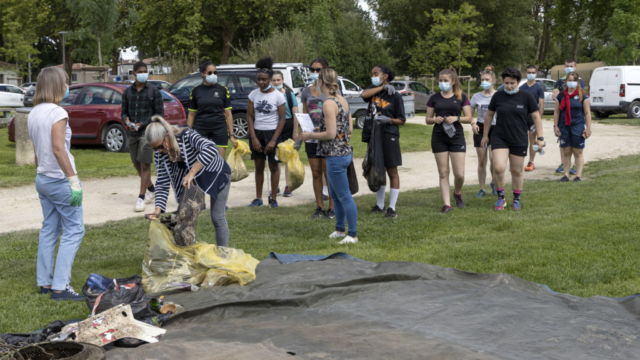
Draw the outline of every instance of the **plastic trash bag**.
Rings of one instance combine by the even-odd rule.
[[[249,172],[245,166],[244,161],[242,157],[251,153],[249,146],[246,142],[242,141],[237,141],[237,147],[233,147],[229,155],[228,160],[231,170],[231,181],[236,182],[241,180],[249,176]]]
[[[181,247],[174,244],[172,232],[164,225],[156,221],[150,221],[149,238],[142,265],[142,282],[144,289],[147,293],[154,293],[181,289],[190,290],[193,285],[199,286],[204,281],[208,271],[212,269],[226,271],[230,279],[229,283],[236,282],[243,286],[255,280],[255,270],[259,261],[243,251],[239,249],[228,248],[202,242],[198,242],[192,245]]]
[[[363,175],[367,180],[368,188],[373,192],[377,192],[380,188],[386,184],[386,170],[384,165],[383,148],[383,135],[382,125],[374,121],[371,131],[371,136],[368,143],[365,157],[362,164],[363,170]]]
[[[188,189],[183,189],[183,192],[177,212],[176,221],[176,225],[173,227],[174,239],[176,245],[183,246],[194,244],[196,241],[195,225],[198,217],[201,211],[206,208],[205,197],[206,199],[205,193],[197,186],[192,186]]]
[[[300,160],[298,151],[294,150],[295,142],[291,139],[290,139],[277,145],[277,155],[278,159],[284,162],[288,165],[289,173],[289,178],[286,180],[289,186],[289,190],[292,191],[300,187],[304,182],[305,174],[305,170],[304,166]]]

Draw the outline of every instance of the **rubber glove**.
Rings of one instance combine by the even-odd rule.
[[[299,137],[299,139],[295,141],[294,145],[294,149],[298,151],[301,147],[302,143],[302,141]]]
[[[383,85],[383,90],[384,90],[390,95],[391,95],[395,94],[396,90],[392,85]]]
[[[392,123],[392,119],[390,117],[379,114],[376,114],[375,118],[374,116],[374,121],[384,125],[385,124],[390,124]]]
[[[71,196],[70,205],[76,207],[81,207],[83,198],[83,193],[78,176],[77,176],[73,176],[66,178],[68,179],[71,192]]]

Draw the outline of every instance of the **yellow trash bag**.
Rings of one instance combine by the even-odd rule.
[[[165,226],[157,221],[150,221],[149,237],[142,265],[142,282],[145,292],[150,293],[162,292],[180,289],[191,289],[192,285],[200,286],[210,270],[216,270],[224,273],[224,279],[216,278],[215,283],[227,285],[236,282],[243,286],[255,280],[255,270],[259,261],[240,249],[226,248],[202,242],[187,246],[175,246],[172,232]]]
[[[292,191],[298,188],[303,184],[305,176],[305,169],[299,157],[298,151],[293,148],[295,143],[291,138],[286,141],[278,144],[277,155],[279,160],[287,163],[289,171],[289,177],[287,180],[289,186],[289,190]]]
[[[237,141],[237,148],[232,148],[228,160],[231,170],[231,181],[236,182],[241,180],[249,176],[249,173],[245,165],[242,157],[246,155],[251,153],[249,146],[246,142],[242,141]]]

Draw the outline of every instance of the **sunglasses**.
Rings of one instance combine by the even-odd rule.
[[[216,71],[210,71],[206,74],[208,75],[212,75],[213,74],[217,75],[219,73]]]
[[[323,68],[316,68],[310,67],[309,69],[311,73],[320,73],[322,69]]]
[[[165,149],[164,144],[160,144],[159,146],[153,147],[151,148],[155,151],[163,150]]]

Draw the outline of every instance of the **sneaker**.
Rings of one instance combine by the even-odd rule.
[[[461,209],[465,208],[465,204],[461,194],[455,194],[455,192],[453,193],[456,205],[457,208]]]
[[[329,199],[330,199],[328,195],[324,194],[323,195],[323,201],[329,201]]]
[[[247,206],[250,207],[259,207],[263,205],[263,201],[260,199],[256,198]]]
[[[497,190],[495,183],[490,183],[490,185],[492,189],[492,194],[493,196],[497,196],[498,195]]]
[[[477,198],[481,198],[485,196],[486,194],[486,192],[485,191],[481,189],[476,196]]]
[[[328,209],[325,214],[324,218],[325,220],[329,220],[335,218],[335,214],[334,209]]]
[[[529,161],[526,167],[525,166],[525,171],[533,171],[535,168],[535,166],[533,162]]]
[[[575,165],[571,168],[570,173],[570,175],[576,175],[577,173],[577,169],[576,171]]]
[[[567,176],[563,176],[562,178],[557,181],[560,182],[568,182],[570,181],[568,177]]]
[[[281,193],[281,191],[279,187],[277,189],[277,195],[280,195]],[[271,197],[272,193],[272,191],[269,191],[269,197]]]
[[[285,188],[283,196],[286,197],[291,197],[292,195],[292,194],[289,189],[289,188],[288,184]]]
[[[573,181],[576,182],[581,182],[581,178],[576,176]]]
[[[318,206],[315,212],[311,217],[312,221],[314,219],[323,218],[327,215],[326,214],[325,210],[321,207]]]
[[[354,244],[358,242],[358,240],[357,238],[353,238],[349,236],[347,236],[341,241],[337,243],[341,245],[348,244]]]
[[[499,198],[496,203],[495,206],[495,210],[504,210],[504,209],[506,206],[506,201],[503,199]]]
[[[55,301],[71,300],[76,301],[84,301],[86,297],[82,295],[75,292],[71,286],[67,285],[65,290],[60,293],[55,293],[57,292],[51,291],[51,293],[50,298]]]
[[[513,209],[515,210],[519,210],[521,209],[521,205],[519,200],[514,200],[513,203]]]
[[[452,207],[447,205],[444,205],[441,211],[440,210],[440,214],[444,214],[448,213],[452,211]]]
[[[137,197],[136,203],[134,209],[135,212],[143,212],[145,209],[145,200],[138,198]]]
[[[331,239],[342,238],[346,237],[346,234],[344,233],[339,233],[336,231],[333,232],[333,233],[329,235],[330,240]]]
[[[563,173],[564,171],[564,169],[563,164],[559,164],[561,165],[556,169],[556,173]]]
[[[39,294],[48,294],[53,291],[51,290],[53,289],[49,288],[40,287]]]
[[[269,199],[269,208],[278,208],[278,204],[276,199]]]
[[[383,208],[381,208],[377,205],[376,204],[373,208],[372,206],[371,213],[384,213],[385,211],[385,209]]]
[[[385,218],[397,218],[398,216],[395,210],[389,207],[388,209],[387,207],[387,211],[385,215]]]
[[[147,191],[145,195],[145,199],[144,200],[145,204],[150,204],[154,202],[155,196],[154,192],[148,191]]]

